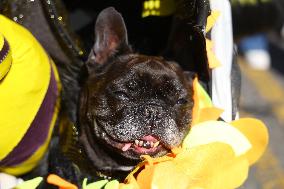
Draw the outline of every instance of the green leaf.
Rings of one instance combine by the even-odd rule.
[[[87,179],[86,177],[83,181],[82,189],[102,189],[106,184],[107,182],[108,184],[108,180],[102,180],[91,183],[87,185]]]
[[[119,187],[119,182],[117,180],[113,180],[109,182],[108,182],[105,187],[105,189],[118,189]]]
[[[26,181],[25,181],[22,183],[16,186],[15,189],[36,189],[42,181],[44,179],[41,177],[36,177],[36,178]]]

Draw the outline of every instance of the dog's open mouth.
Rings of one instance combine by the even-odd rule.
[[[159,148],[160,144],[160,143],[157,138],[153,137],[155,136],[147,135],[149,136],[144,136],[144,137],[140,139],[136,139],[134,142],[130,143],[126,143],[122,146],[121,150],[124,151],[128,151],[130,149],[134,150],[137,153],[142,154],[146,154],[153,153]]]
[[[149,155],[155,157],[164,155],[170,151],[170,149],[166,147],[162,141],[157,136],[149,134],[141,138],[126,142],[120,141],[115,139],[108,134],[107,133],[103,128],[98,126],[96,121],[94,122],[95,126],[95,132],[98,137],[101,138],[104,143],[106,143],[122,153],[124,156],[136,159],[140,159],[141,154],[142,155]]]

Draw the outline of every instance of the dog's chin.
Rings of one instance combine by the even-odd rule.
[[[102,127],[98,125],[96,121],[94,123],[96,129],[95,130],[95,135],[101,142],[105,146],[112,151],[114,151],[124,157],[134,160],[141,160],[141,156],[144,155],[148,155],[152,157],[159,157],[164,155],[170,152],[170,149],[166,147],[163,143],[157,136],[151,135],[143,136],[142,138],[138,138],[132,141],[129,141],[125,142],[115,139],[108,134]]]

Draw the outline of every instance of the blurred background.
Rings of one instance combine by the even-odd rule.
[[[284,143],[284,53],[283,16],[276,13],[277,8],[269,14],[269,8],[259,0],[244,3],[232,0],[233,26],[239,54],[238,60],[242,73],[242,79],[240,113],[240,117],[254,117],[263,121],[268,127],[270,135],[270,140],[269,145],[265,153],[262,157],[250,170],[248,179],[241,189],[280,189],[284,188],[284,149],[282,144]],[[258,31],[256,30],[250,33],[251,26],[261,26],[257,22],[261,22],[268,26],[270,21],[271,27],[267,30],[262,28]],[[283,1],[278,2],[274,1],[274,6],[283,10]],[[258,9],[262,11],[252,17],[248,15]],[[245,35],[239,38],[239,34],[245,31]],[[265,14],[269,15],[272,17],[265,16]],[[254,6],[258,3],[258,6]]]
[[[240,117],[254,117],[262,120],[268,127],[270,135],[269,147],[261,159],[251,168],[249,178],[242,189],[280,189],[284,188],[284,151],[283,147],[284,139],[284,56],[283,39],[273,33],[266,33],[268,47],[266,52],[258,52],[261,54],[249,55],[254,57],[248,57],[247,52],[242,52],[241,56],[238,57],[242,72],[242,79],[241,100],[240,109],[241,107]],[[259,59],[258,56],[264,56],[263,59]],[[263,63],[265,58],[267,62]],[[259,65],[254,65],[259,63]]]

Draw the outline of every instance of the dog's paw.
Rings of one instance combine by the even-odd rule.
[[[23,180],[14,176],[4,173],[0,173],[0,189],[11,189],[16,186],[22,182],[23,182]]]

